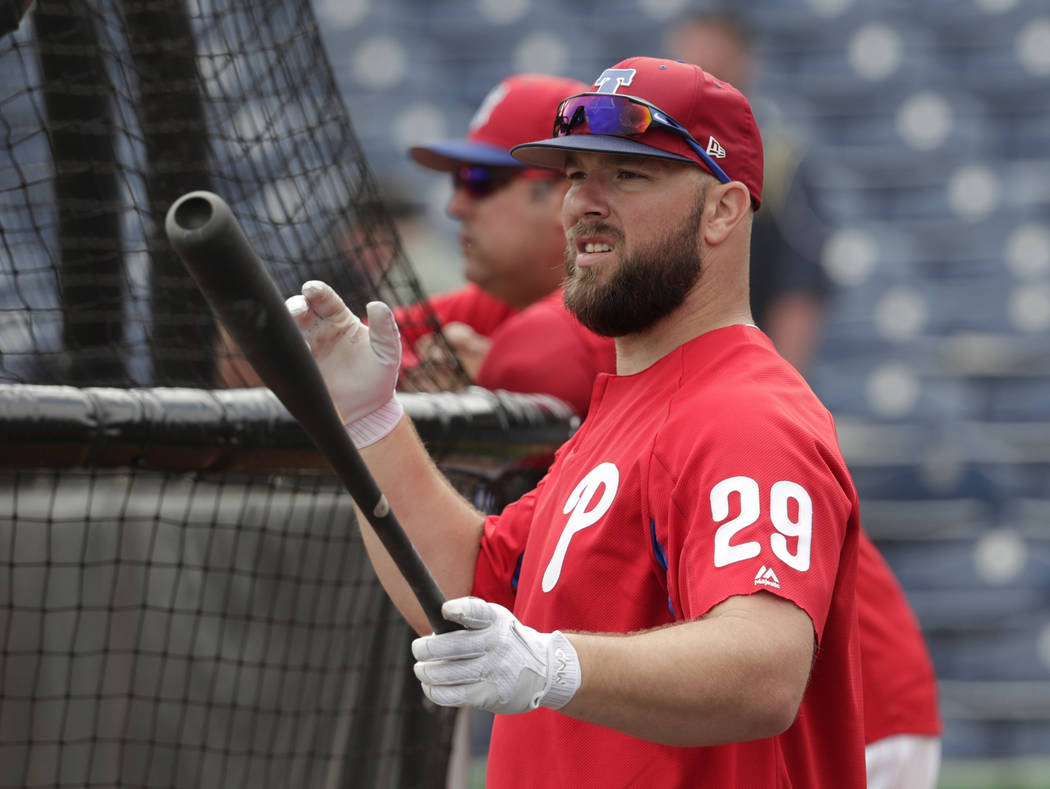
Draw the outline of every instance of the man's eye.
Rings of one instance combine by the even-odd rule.
[[[566,173],[566,177],[571,181],[576,181],[584,179],[584,174],[582,171],[574,170],[567,170]]]
[[[644,174],[635,171],[625,170],[619,170],[618,177],[624,180],[631,180],[645,178]]]

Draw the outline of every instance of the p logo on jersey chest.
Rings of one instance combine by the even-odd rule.
[[[569,517],[560,535],[551,559],[543,575],[541,586],[543,592],[550,592],[559,580],[569,547],[574,535],[598,522],[610,509],[617,493],[619,481],[619,471],[613,463],[605,462],[600,464],[585,475],[566,500],[563,510]]]

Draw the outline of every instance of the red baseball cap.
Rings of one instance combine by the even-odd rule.
[[[633,56],[602,72],[591,89],[579,96],[615,96],[640,100],[654,109],[652,125],[640,133],[629,135],[593,132],[590,124],[559,116],[554,120],[566,123],[564,135],[517,145],[511,152],[516,159],[531,165],[562,169],[568,151],[585,151],[640,155],[693,162],[722,180],[736,180],[748,187],[755,209],[760,205],[763,173],[763,149],[758,127],[747,99],[733,86],[705,72],[698,66],[674,60]],[[690,134],[699,149],[693,147],[681,134],[667,128],[666,120],[677,124]]]
[[[515,145],[548,136],[551,132],[551,123],[558,106],[565,97],[589,89],[586,84],[578,80],[537,74],[521,74],[506,78],[489,92],[471,120],[466,138],[440,141],[409,148],[410,156],[422,166],[439,171],[451,171],[465,165],[477,165],[522,168],[528,165],[512,157],[509,152]]]

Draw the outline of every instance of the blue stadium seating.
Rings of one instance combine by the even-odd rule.
[[[980,710],[975,710],[972,717],[956,718],[951,726],[947,727],[942,737],[942,750],[950,759],[953,755],[970,760],[985,759],[1003,760],[1013,757],[1023,758],[1046,753],[1045,743],[1050,741],[1050,726],[1039,720],[986,719],[981,717]],[[1008,763],[999,761],[991,772],[991,781],[987,786],[1005,787],[1010,786],[1041,786],[1016,776],[1017,772],[1011,770]],[[980,770],[979,776],[989,776],[989,770]],[[996,779],[995,775],[1001,775],[1001,780]]]
[[[1019,626],[992,626],[983,632],[968,629],[949,632],[933,632],[927,638],[939,676],[946,680],[1007,681],[1050,681],[1050,665],[1038,655],[1038,639],[1040,628],[1045,627],[1047,622],[1032,623],[1027,616]],[[984,612],[979,609],[973,613],[981,616]],[[1015,615],[1012,620],[1021,619]]]

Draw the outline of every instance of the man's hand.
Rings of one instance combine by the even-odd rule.
[[[461,389],[465,385],[459,367],[469,376],[471,381],[476,381],[478,373],[491,344],[491,340],[464,323],[454,321],[443,325],[441,333],[448,345],[456,355],[458,362],[450,356],[444,344],[439,342],[436,334],[425,334],[416,344],[413,350],[419,359],[427,362],[429,376],[434,387],[428,391],[453,391]]]
[[[372,444],[389,434],[400,420],[404,410],[394,394],[400,364],[401,346],[398,329],[392,313],[386,304],[377,301],[367,304],[369,326],[365,326],[348,308],[331,287],[320,281],[307,281],[302,287],[302,294],[288,298],[286,304],[309,346],[349,435],[358,449]]]
[[[444,618],[462,625],[467,629],[416,639],[411,646],[417,662],[414,669],[426,696],[435,703],[444,706],[468,706],[503,714],[522,713],[542,706],[559,710],[573,698],[581,683],[580,665],[575,648],[561,632],[541,633],[522,624],[504,607],[472,596],[445,601],[441,611]]]
[[[478,333],[467,324],[453,321],[442,326],[442,333],[449,345],[456,353],[464,369],[472,380],[476,380],[478,372],[491,345],[491,339]],[[437,361],[442,358],[434,335],[425,335],[417,344],[415,350],[419,357]]]

